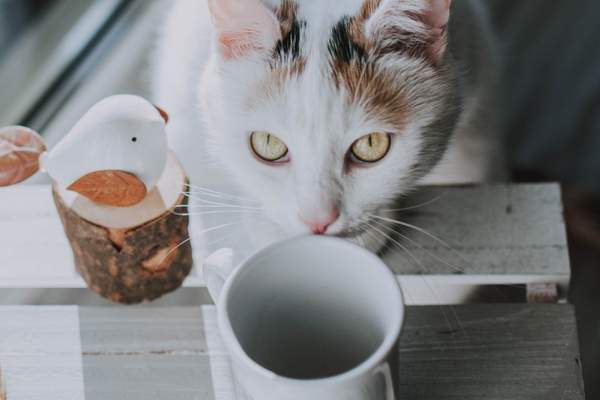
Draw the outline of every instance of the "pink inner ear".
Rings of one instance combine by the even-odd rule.
[[[241,58],[248,55],[270,50],[281,37],[280,25],[275,15],[258,0],[209,0],[209,6],[218,35],[218,41],[221,53],[224,59],[228,60]]]
[[[444,28],[448,24],[450,13],[451,0],[430,0],[430,5],[428,11],[424,16],[424,22],[428,24],[431,28]]]
[[[430,0],[430,6],[428,12],[423,16],[423,20],[430,28],[430,33],[433,40],[431,45],[427,51],[431,60],[436,64],[441,61],[446,51],[447,45],[447,39],[445,35],[450,16],[450,12],[451,0]]]
[[[247,29],[248,30],[226,33],[222,33],[218,38],[223,58],[227,60],[235,59],[243,57],[253,53],[256,53],[262,50],[257,33]]]

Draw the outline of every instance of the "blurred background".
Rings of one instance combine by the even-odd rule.
[[[492,20],[502,54],[503,66],[503,91],[500,111],[506,154],[514,181],[558,181],[562,183],[571,259],[572,277],[569,299],[576,307],[587,397],[592,400],[600,399],[600,290],[600,23],[600,3],[596,0],[492,0],[488,0]]]
[[[596,0],[480,0],[488,6],[502,61],[503,81],[499,111],[505,151],[513,180],[525,182],[558,181],[562,183],[569,237],[573,276],[570,299],[576,305],[588,399],[600,399],[600,310],[600,23],[600,3]],[[51,147],[93,103],[106,96],[123,92],[148,95],[147,59],[152,47],[152,38],[159,23],[154,11],[160,8],[160,0],[0,0],[0,125],[23,124],[42,132]]]

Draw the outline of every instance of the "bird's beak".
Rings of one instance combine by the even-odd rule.
[[[159,107],[155,105],[154,105],[155,107],[158,111],[163,119],[164,119],[166,125],[169,121],[169,117],[168,113]]]

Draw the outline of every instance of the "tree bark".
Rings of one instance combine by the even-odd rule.
[[[58,190],[53,188],[53,197],[67,236],[72,248],[76,268],[91,290],[112,301],[127,304],[133,304],[150,301],[179,288],[190,271],[193,265],[191,244],[188,239],[188,216],[177,215],[172,212],[175,206],[187,206],[187,198],[184,194],[180,195],[175,204],[161,215],[138,226],[118,229],[106,227],[101,224],[89,222],[68,206],[63,199]]]

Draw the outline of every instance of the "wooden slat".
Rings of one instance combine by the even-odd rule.
[[[142,400],[155,399],[190,400],[210,399],[213,395],[210,373],[209,357],[201,319],[200,309],[191,307],[174,309],[146,309],[140,308],[122,309],[100,308],[84,308],[80,309],[81,334],[86,400]]]
[[[0,245],[2,249],[2,261],[0,265],[0,287],[63,287],[80,286],[84,282],[76,275],[70,248],[51,198],[51,190],[49,185],[22,185],[12,188],[3,188],[0,192]]]
[[[436,198],[433,203],[406,214],[405,220],[426,230],[445,241],[449,246],[413,229],[405,228],[399,232],[410,238],[398,240],[424,265],[420,265],[402,251],[394,251],[384,258],[398,273],[416,275],[420,274],[461,276],[472,275],[515,277],[527,275],[545,277],[552,279],[569,276],[569,260],[560,189],[558,185],[543,184],[539,185],[508,185],[456,188],[433,188],[422,191],[411,203],[415,204]]]
[[[77,338],[71,336],[78,328],[64,323],[64,312],[76,312],[75,308],[39,307],[1,307],[3,339],[0,354],[10,396],[32,399],[55,393],[54,397],[80,399],[81,381],[76,379],[69,383],[64,379],[83,375],[86,400],[103,399],[132,399],[221,400],[213,395],[210,359],[212,349],[207,346],[207,329],[216,329],[214,324],[205,325],[202,310],[197,307],[163,308],[80,308],[79,313],[83,374],[79,369],[81,365],[72,349],[79,346]],[[583,400],[584,396],[573,308],[565,305],[473,305],[452,307],[409,307],[399,351],[401,391],[401,398],[479,400],[514,399]],[[31,316],[26,325],[21,322]],[[223,357],[220,347],[217,355]]]
[[[406,326],[402,337],[400,354],[401,398],[425,400],[443,399],[528,400],[536,399],[559,400],[585,399],[581,370],[573,307],[564,305],[537,305],[533,306],[513,305],[472,305],[448,308],[432,307],[412,307],[408,309]],[[444,310],[450,323],[441,314]]]
[[[426,190],[410,202],[417,204],[422,201],[439,198],[434,203],[407,214],[406,221],[423,228],[446,241],[452,250],[423,234],[409,229],[401,231],[419,245],[399,239],[424,265],[420,266],[400,249],[391,250],[385,256],[386,262],[400,273],[411,275],[430,274],[451,276],[474,275],[522,276],[529,275],[563,277],[569,275],[569,264],[559,186],[550,184],[542,185],[509,185],[469,188],[438,188]],[[6,188],[0,191],[0,199],[3,205],[0,211],[0,244],[9,251],[0,273],[0,285],[28,278],[53,286],[53,281],[64,280],[65,285],[76,276],[72,268],[71,255],[50,196],[50,188],[45,185],[22,185],[15,188]],[[75,287],[80,287],[81,281],[77,279]]]
[[[399,353],[402,399],[519,400],[543,399],[554,400],[584,400],[573,308],[565,305],[487,305],[483,306],[460,306],[443,309],[439,307],[409,307]],[[204,320],[198,307],[185,308],[141,309],[81,308],[80,313],[86,400],[105,399],[151,399],[155,398],[216,400],[213,394],[205,329]]]
[[[529,185],[503,185],[456,188],[435,188],[425,189],[414,198],[409,205],[434,201],[423,207],[401,213],[404,221],[424,229],[444,242],[411,228],[396,226],[399,231],[397,242],[384,256],[384,261],[398,273],[408,304],[458,304],[468,301],[474,288],[487,285],[557,284],[563,297],[567,292],[570,279],[570,267],[560,187],[553,184],[533,184]],[[524,287],[522,299],[526,297]]]
[[[410,256],[397,246],[386,253],[383,259],[398,273],[409,302],[420,303],[418,297],[433,291],[438,292],[432,302],[439,303],[453,302],[452,296],[444,296],[448,287],[498,284],[557,283],[565,287],[569,280],[569,263],[559,186],[545,185],[506,185],[469,188],[438,188],[426,190],[410,202],[415,205],[440,196],[438,200],[422,208],[401,214],[405,220],[430,232],[448,243],[449,248],[425,234],[409,229],[399,231],[410,239],[399,238],[399,242],[409,250]],[[74,271],[71,252],[50,197],[50,188],[45,185],[22,185],[0,190],[0,241],[3,251],[0,269],[0,288],[22,288],[84,287],[84,283]],[[206,237],[200,235],[193,238],[196,265],[204,258],[202,242]],[[204,286],[195,268],[184,286]],[[235,245],[246,241],[240,240],[240,233],[219,245]],[[226,236],[230,233],[219,231],[219,235]],[[239,230],[240,224],[230,229]],[[422,275],[428,275],[427,281],[423,280]]]
[[[84,395],[78,313],[77,307],[0,307],[0,360],[5,386],[7,400],[45,400],[49,399],[82,400]]]

